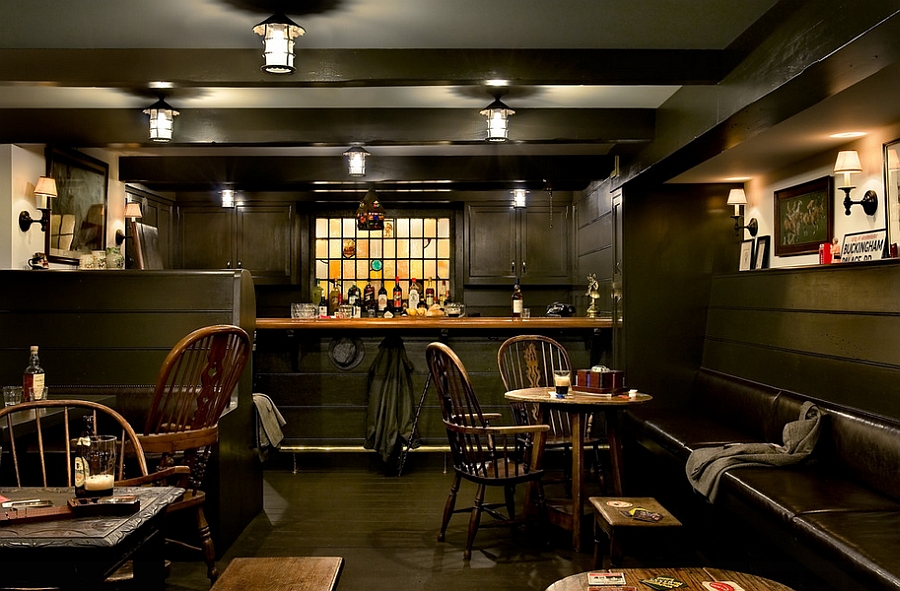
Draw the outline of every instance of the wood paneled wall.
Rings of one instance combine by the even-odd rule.
[[[900,303],[895,294],[900,293],[900,266],[896,260],[884,261],[798,268],[775,269],[717,276],[712,279],[708,321],[704,342],[703,365],[715,369],[830,401],[900,419]]]
[[[253,335],[255,323],[255,298],[248,271],[26,271],[0,270],[0,378],[4,384],[20,383],[22,372],[28,361],[28,345],[38,345],[50,395],[66,386],[113,386],[128,386],[153,385],[166,354],[184,335],[201,326],[220,323],[237,324]],[[223,552],[262,508],[262,478],[260,464],[252,449],[255,444],[255,416],[251,398],[252,368],[247,369],[239,387],[238,406],[220,420],[220,442],[206,476],[207,513],[219,552]],[[121,400],[116,404],[131,413],[150,404],[147,400]]]

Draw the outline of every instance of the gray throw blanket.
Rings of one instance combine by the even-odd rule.
[[[780,466],[795,464],[807,458],[815,447],[820,432],[820,413],[818,408],[810,402],[805,402],[801,408],[799,419],[786,424],[783,429],[783,446],[771,443],[756,443],[736,444],[698,449],[692,452],[688,459],[686,466],[687,476],[694,489],[708,498],[710,502],[715,502],[721,477],[726,470],[743,467]]]

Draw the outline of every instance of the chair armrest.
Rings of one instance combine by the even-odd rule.
[[[537,433],[550,431],[549,430],[551,426],[542,424],[540,425],[505,426],[489,427],[485,427],[483,431],[490,434],[505,434],[507,435],[512,434]]]
[[[143,476],[117,481],[114,485],[123,487],[128,486],[141,486],[153,484],[171,477],[178,475],[190,475],[190,468],[187,466],[171,466],[162,470]]]

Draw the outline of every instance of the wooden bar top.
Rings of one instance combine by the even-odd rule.
[[[432,330],[451,329],[512,329],[526,331],[533,329],[606,329],[614,327],[612,318],[560,317],[534,317],[526,319],[515,319],[508,317],[464,317],[460,318],[440,317],[411,318],[406,317],[384,319],[380,318],[342,319],[329,318],[303,319],[281,318],[257,318],[256,329],[266,329],[361,330],[380,330],[401,329],[405,330],[424,329]]]

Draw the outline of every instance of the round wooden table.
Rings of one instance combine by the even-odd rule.
[[[584,481],[583,467],[584,463],[583,449],[584,445],[584,420],[588,413],[603,412],[606,418],[607,436],[609,441],[612,484],[611,495],[622,496],[622,453],[620,431],[620,413],[627,407],[652,401],[652,396],[640,393],[632,397],[627,394],[603,395],[580,392],[576,388],[570,389],[568,397],[556,398],[554,390],[543,387],[514,390],[507,392],[504,397],[511,401],[537,404],[539,409],[538,419],[542,421],[546,409],[553,408],[567,413],[570,419],[572,438],[572,513],[564,515],[560,523],[572,531],[573,549],[581,551],[581,520],[579,516],[583,515],[584,501],[583,489]]]
[[[746,591],[793,591],[791,588],[771,580],[747,573],[713,568],[644,568],[640,569],[617,569],[589,571],[593,572],[621,572],[625,577],[626,585],[639,589],[651,589],[640,581],[661,576],[674,578],[687,584],[686,589],[705,591],[729,591],[737,587],[728,583],[735,583]],[[588,572],[583,572],[559,580],[547,587],[545,591],[589,591]],[[705,587],[703,583],[713,583]]]

